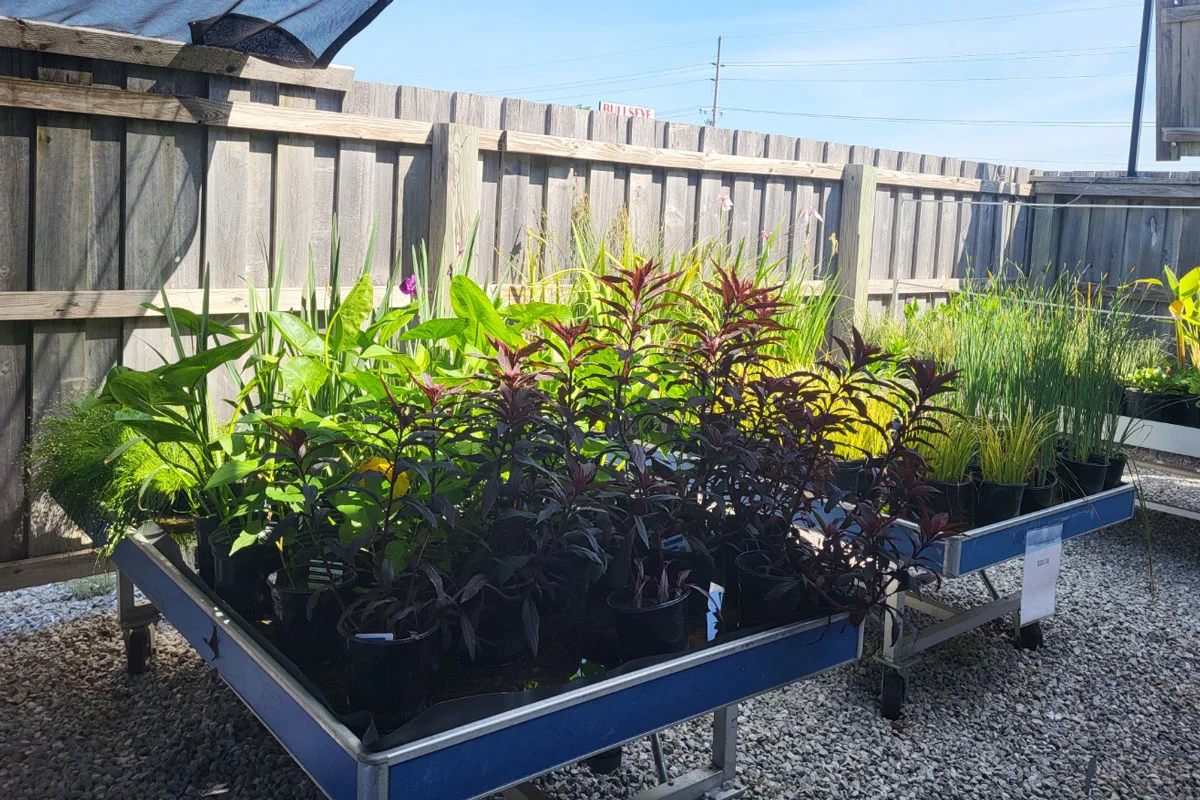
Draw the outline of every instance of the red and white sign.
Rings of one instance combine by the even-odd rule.
[[[609,102],[601,101],[599,104],[599,110],[603,112],[607,112],[625,116],[654,119],[654,112],[653,108],[632,106]]]

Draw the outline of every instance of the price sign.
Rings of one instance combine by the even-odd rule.
[[[1061,540],[1063,525],[1058,525],[1027,531],[1020,613],[1020,618],[1022,625],[1053,614],[1055,607],[1055,593],[1061,558]]]

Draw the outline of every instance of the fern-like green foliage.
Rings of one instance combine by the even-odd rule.
[[[28,459],[31,491],[36,494],[45,493],[58,503],[73,522],[90,535],[98,535],[107,525],[118,531],[147,519],[170,513],[180,497],[195,489],[183,474],[170,468],[154,449],[141,442],[129,446],[110,460],[119,447],[135,437],[134,433],[114,418],[116,407],[88,398],[62,403],[39,422],[30,445]],[[160,449],[182,447],[169,443],[158,445]]]

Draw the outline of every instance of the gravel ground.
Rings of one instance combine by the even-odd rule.
[[[1046,644],[1036,652],[1018,652],[1002,622],[942,644],[924,656],[912,672],[905,718],[892,724],[877,714],[878,667],[864,661],[743,704],[740,719],[738,778],[751,798],[1200,798],[1200,523],[1153,514],[1156,595],[1150,595],[1146,535],[1137,520],[1066,544],[1056,617],[1044,623]],[[51,587],[0,596],[0,799],[34,798],[319,798],[304,774],[172,629],[161,625],[159,654],[149,674],[127,677],[111,594],[90,601],[91,617]],[[596,777],[580,766],[561,770],[540,780],[543,790],[562,800],[621,798],[650,785],[654,767],[645,741],[627,748],[625,766],[614,775]],[[701,720],[664,732],[664,748],[673,774],[705,763],[709,720]],[[943,585],[936,595],[966,604],[983,600],[981,585],[968,578]],[[1002,590],[1019,582],[1019,564],[995,573]],[[10,618],[33,613],[40,621],[18,624]],[[867,631],[868,648],[879,639],[875,628]]]

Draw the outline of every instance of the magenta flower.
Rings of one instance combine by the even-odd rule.
[[[405,295],[411,297],[416,295],[417,291],[417,283],[415,275],[410,275],[403,280],[400,285],[400,291]]]

